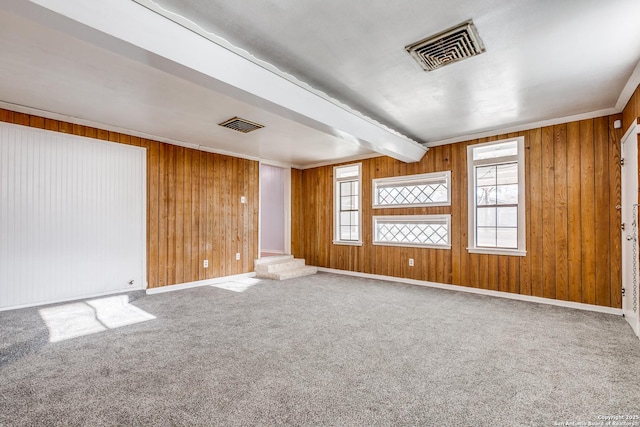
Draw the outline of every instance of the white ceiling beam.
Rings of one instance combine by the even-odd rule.
[[[98,0],[5,0],[2,7],[45,25],[66,33],[99,47],[234,98],[318,130],[341,138],[347,143],[352,143],[405,162],[415,162],[420,160],[427,149],[420,144],[382,125],[373,122],[308,90],[180,25],[130,0],[111,0],[107,2]]]

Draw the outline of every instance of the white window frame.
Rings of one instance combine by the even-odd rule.
[[[373,179],[372,182],[373,191],[372,198],[372,206],[374,209],[389,208],[421,207],[436,206],[451,206],[451,171],[443,171],[437,172],[393,177]],[[382,186],[388,186],[393,185],[399,187],[423,184],[428,184],[434,182],[441,182],[444,181],[447,189],[447,201],[438,203],[416,203],[394,204],[379,204],[378,190]]]
[[[373,233],[372,235],[373,245],[384,246],[416,247],[421,248],[451,249],[451,214],[445,214],[443,215],[401,215],[379,216],[373,216]],[[439,223],[446,222],[447,228],[447,240],[446,244],[426,244],[406,242],[408,243],[400,242],[396,243],[392,242],[380,241],[379,242],[377,228],[380,221],[393,221],[399,223],[414,223],[418,222],[429,223]]]
[[[467,146],[468,184],[468,252],[472,253],[502,255],[519,256],[526,256],[526,238],[525,181],[524,137],[516,137],[502,140],[479,144],[475,144]],[[476,236],[476,210],[477,206],[476,189],[476,167],[501,164],[514,162],[517,161],[518,167],[518,200],[517,207],[518,211],[517,226],[518,227],[517,236],[518,243],[516,249],[504,248],[478,247]],[[473,151],[477,148],[507,143],[517,141],[517,153],[516,155],[477,160],[473,161]]]
[[[333,244],[338,245],[362,246],[362,196],[363,192],[362,185],[362,163],[356,163],[352,164],[347,164],[333,167],[333,189],[334,207],[333,211],[334,219],[334,235]],[[358,181],[358,240],[342,240],[340,236],[340,192],[339,188],[341,182]],[[357,178],[352,177],[338,178],[340,168],[350,168],[356,166],[358,171]]]

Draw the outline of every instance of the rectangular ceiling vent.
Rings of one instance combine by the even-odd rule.
[[[221,126],[240,132],[244,133],[248,133],[253,131],[264,127],[265,126],[245,119],[235,117],[218,124]]]
[[[432,36],[419,41],[405,47],[406,51],[418,62],[425,71],[432,71],[443,66],[483,53],[485,49],[483,44],[471,19],[461,24]]]

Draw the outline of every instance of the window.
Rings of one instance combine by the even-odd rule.
[[[514,139],[468,146],[469,207],[469,252],[526,256],[525,236],[524,137]]]
[[[361,164],[355,164],[351,165],[334,167],[334,204],[335,208],[334,219],[334,244],[361,245]]]
[[[451,175],[450,171],[376,179],[373,180],[373,208],[379,208],[437,206],[451,205],[450,188],[450,183]]]
[[[373,216],[373,245],[407,246],[436,248],[450,248],[450,215],[397,215],[393,216]]]

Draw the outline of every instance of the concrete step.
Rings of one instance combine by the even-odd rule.
[[[262,263],[255,266],[256,273],[273,273],[297,269],[305,266],[305,259],[298,259],[290,258],[266,263]]]
[[[300,277],[316,274],[317,272],[317,268],[312,266],[306,266],[302,267],[288,270],[270,273],[258,273],[257,277],[262,278],[274,280],[283,280]]]
[[[317,267],[305,266],[305,259],[297,259],[290,255],[269,257],[253,261],[257,278],[276,280],[282,280],[310,275],[317,273]]]
[[[254,260],[254,268],[258,266],[259,265],[269,264],[287,260],[290,260],[294,259],[293,255],[280,255],[278,256],[272,256]]]

